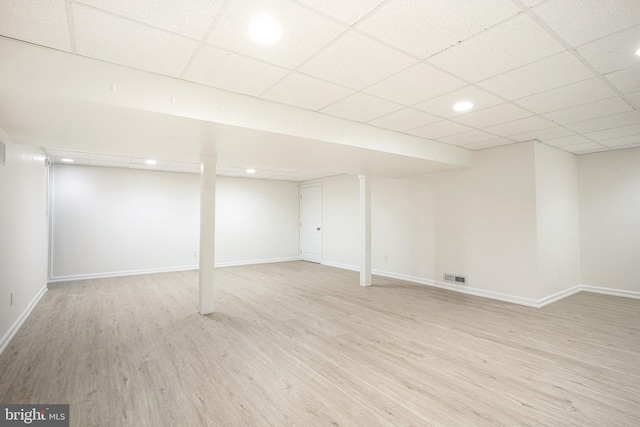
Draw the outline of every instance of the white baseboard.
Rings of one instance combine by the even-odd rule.
[[[581,291],[603,294],[607,295],[623,297],[627,298],[640,299],[640,292],[623,290],[587,285],[580,285]]]
[[[396,273],[379,270],[373,270],[372,273],[376,275],[407,281],[448,290],[465,294],[487,298],[532,307],[538,307],[538,301],[531,299],[475,288],[467,286],[449,283]]]
[[[45,284],[38,292],[18,318],[0,340],[0,355],[4,351],[9,344],[12,339],[26,320],[32,311],[38,303],[47,290],[47,286]]]
[[[359,267],[351,265],[338,263],[333,262],[329,261],[322,261],[321,264],[323,265],[354,271],[359,271]]]
[[[145,269],[125,271],[110,272],[83,274],[51,277],[48,282],[51,283],[82,280],[102,278],[106,278],[128,276],[148,274],[168,272],[172,272],[190,270],[195,270],[200,267],[197,265],[186,265],[188,266],[167,267],[161,268]]]
[[[300,261],[299,255],[294,257],[284,257],[264,259],[254,260],[239,261],[225,262],[215,263],[215,268],[224,267],[239,266],[248,265],[261,264],[282,262],[295,261]]]
[[[556,293],[543,298],[537,300],[536,308],[540,308],[555,302],[572,295],[582,291],[581,285],[577,285],[570,288],[560,291]]]
[[[622,297],[640,299],[640,292],[622,290],[585,285],[580,284],[540,299],[534,299],[526,298],[480,289],[422,278],[403,274],[374,269],[371,273],[376,275],[444,289],[452,291],[521,305],[536,308],[540,308],[582,291],[591,292]],[[333,267],[355,271],[359,271],[359,267],[345,264],[323,261],[322,264]]]
[[[47,281],[50,283],[83,280],[90,279],[107,278],[138,275],[158,273],[173,272],[199,269],[199,265],[187,265],[183,266],[158,268],[111,272],[95,273],[52,277]],[[293,261],[298,261],[299,257],[286,257],[241,261],[223,262],[215,263],[216,268],[224,267],[248,265],[280,262]]]

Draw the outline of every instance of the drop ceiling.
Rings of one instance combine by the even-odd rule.
[[[633,53],[640,48],[640,3],[636,0],[481,0],[365,0],[355,1],[333,0],[140,0],[3,0],[0,4],[0,36],[98,60],[343,119],[472,150],[535,140],[578,154],[640,146],[640,56]],[[247,34],[252,20],[265,13],[281,24],[282,38],[269,46],[256,43]],[[264,171],[303,174],[303,168],[269,164]],[[452,104],[463,99],[472,101],[475,107],[465,112],[454,112]],[[185,160],[167,156],[164,168],[192,168],[178,163]],[[0,126],[12,134],[12,119],[0,116]],[[120,153],[129,166],[138,164],[136,155]],[[310,177],[342,172],[309,169]],[[72,151],[91,151],[89,143],[85,150],[74,146]],[[30,131],[20,128],[21,138]],[[245,164],[227,166],[245,168]]]
[[[91,153],[80,151],[47,149],[46,151],[53,163],[119,168],[196,174],[200,174],[201,168],[200,163],[161,160]],[[216,174],[222,176],[277,180],[302,182],[339,174],[338,172],[316,171],[305,169],[271,166],[252,163],[242,163],[244,164],[216,165]],[[152,160],[152,164],[147,163]]]

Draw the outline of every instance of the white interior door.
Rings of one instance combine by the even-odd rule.
[[[300,192],[300,251],[302,260],[320,263],[321,259],[322,225],[321,220],[322,216],[321,185],[317,185],[301,187]]]

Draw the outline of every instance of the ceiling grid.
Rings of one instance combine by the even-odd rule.
[[[340,0],[188,0],[177,2],[170,0],[32,0],[3,0],[0,4],[0,36],[240,94],[469,149],[480,150],[534,139],[575,154],[581,154],[640,146],[640,50],[640,5],[637,0],[485,0],[476,3],[463,0],[366,0],[355,2]],[[254,17],[268,13],[281,25],[282,39],[270,45],[255,44],[246,34]],[[453,102],[471,99],[475,108],[461,112],[452,111]],[[171,166],[171,161],[163,166],[187,173],[191,166]],[[278,165],[264,165],[263,172],[273,171]],[[130,157],[126,167],[136,164]],[[93,160],[108,165],[110,160]]]

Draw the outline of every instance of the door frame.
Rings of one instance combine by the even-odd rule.
[[[319,262],[321,265],[323,259],[322,254],[323,250],[322,239],[323,232],[322,197],[322,183],[314,183],[310,184],[300,185],[299,190],[299,222],[298,226],[299,232],[299,259],[302,260],[302,198],[302,194],[303,190],[313,187],[319,187],[320,197],[320,238]]]

